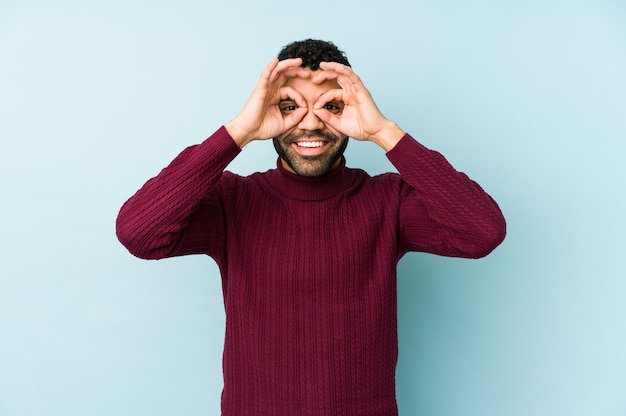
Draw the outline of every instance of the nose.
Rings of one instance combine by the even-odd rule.
[[[302,130],[319,130],[324,128],[324,123],[316,116],[311,107],[304,116],[298,125],[298,128]]]

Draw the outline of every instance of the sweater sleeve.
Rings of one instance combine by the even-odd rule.
[[[506,232],[505,220],[496,202],[476,183],[463,173],[457,172],[440,153],[428,149],[406,134],[398,144],[386,154],[389,159],[399,171],[403,182],[402,200],[400,204],[400,247],[402,252],[413,251],[421,251],[446,256],[473,258],[484,257],[496,248],[504,239]]]
[[[146,259],[158,259],[185,254],[200,253],[210,254],[211,248],[219,246],[223,241],[223,215],[220,202],[219,185],[224,169],[239,154],[240,150],[223,126],[210,137],[200,144],[186,148],[165,168],[155,177],[149,180],[122,206],[117,217],[116,228],[117,238],[135,256]]]

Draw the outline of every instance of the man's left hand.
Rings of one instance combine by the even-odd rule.
[[[404,136],[404,132],[394,123],[386,118],[377,107],[371,95],[359,77],[350,67],[334,62],[323,62],[319,64],[322,70],[312,78],[312,82],[319,83],[332,79],[336,80],[341,88],[329,90],[320,96],[314,105],[314,112],[324,123],[346,135],[357,140],[372,141],[387,151],[391,150],[400,139]],[[341,101],[345,104],[341,114],[335,114],[325,109],[325,105],[332,101]]]

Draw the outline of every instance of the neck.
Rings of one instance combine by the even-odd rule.
[[[345,160],[342,156],[338,161],[337,166],[324,175],[317,177],[307,177],[293,173],[279,157],[277,164],[277,169],[271,172],[269,176],[270,182],[274,188],[284,195],[289,198],[301,200],[323,200],[334,197],[343,191],[352,184],[354,177],[350,170],[345,168]]]
[[[298,174],[289,164],[287,161],[282,158],[280,158],[280,163],[283,168],[288,172],[299,176],[306,177],[321,177],[337,169],[342,163],[342,157],[339,157],[327,171],[321,175],[315,176],[306,176]]]

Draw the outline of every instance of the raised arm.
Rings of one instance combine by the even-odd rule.
[[[447,256],[470,258],[484,257],[497,247],[505,238],[506,230],[505,220],[496,202],[475,182],[462,172],[458,172],[440,153],[426,148],[407,134],[387,155],[397,169],[406,185],[403,193],[400,208],[400,246],[403,251],[422,251]]]
[[[277,136],[290,129],[298,123],[306,112],[306,103],[301,95],[292,88],[284,86],[285,80],[290,77],[300,76],[305,78],[309,73],[300,67],[302,60],[297,58],[280,61],[275,57],[263,71],[255,88],[246,104],[238,115],[224,126],[241,149],[252,140],[266,140]],[[284,118],[279,108],[280,101],[290,98],[298,104],[299,108],[288,116]]]
[[[222,242],[223,232],[219,185],[224,169],[250,140],[265,140],[281,133],[297,124],[306,111],[304,107],[283,118],[277,103],[288,97],[302,104],[302,98],[295,90],[283,86],[288,77],[309,75],[301,69],[301,59],[292,59],[279,62],[275,57],[264,69],[248,101],[238,115],[203,143],[186,149],[155,177],[151,179],[125,203],[118,214],[116,229],[118,238],[131,253],[141,258],[154,259],[178,255],[217,250]]]
[[[207,246],[220,244],[221,235],[221,218],[217,191],[216,187],[226,166],[241,151],[223,127],[201,144],[189,147],[182,152],[165,168],[155,177],[147,181],[122,207],[117,217],[116,228],[118,239],[134,256],[147,259],[155,259],[196,252],[207,252],[199,248],[181,247],[181,237],[186,230],[194,213],[200,208],[201,202],[205,202],[204,211],[213,210],[213,221],[206,222]],[[202,215],[206,219],[212,215]]]
[[[318,83],[331,79],[335,79],[341,88],[332,89],[320,96],[314,106],[316,114],[327,124],[351,138],[361,141],[372,141],[387,151],[391,150],[405,134],[396,124],[385,117],[378,108],[372,96],[359,77],[350,67],[335,62],[322,62],[320,65],[321,71],[313,77],[312,81]],[[334,114],[324,108],[326,104],[334,100],[343,102],[344,106],[341,114]]]
[[[373,141],[387,152],[388,157],[398,170],[405,184],[400,211],[400,243],[402,251],[425,251],[440,255],[477,258],[486,255],[503,241],[506,231],[506,224],[498,205],[481,187],[464,174],[456,171],[442,155],[423,146],[389,120],[380,112],[367,88],[350,67],[336,63],[323,63],[319,66],[324,69],[313,78],[314,83],[334,78],[342,88],[333,89],[320,96],[314,107],[319,118],[329,125],[354,139]],[[344,102],[342,114],[335,114],[325,110],[325,104],[335,100]]]

